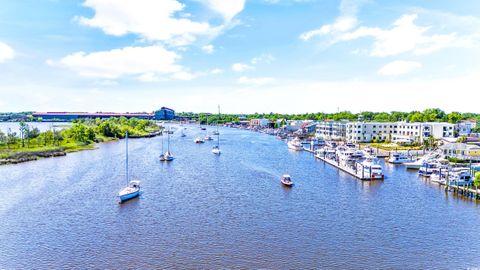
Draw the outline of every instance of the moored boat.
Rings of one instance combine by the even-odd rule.
[[[287,143],[289,149],[290,149],[297,151],[301,151],[303,150],[303,146],[299,138],[297,137]]]
[[[396,164],[402,164],[412,162],[414,161],[403,154],[399,153],[393,153],[391,157],[388,160],[389,163]]]
[[[118,196],[120,200],[120,204],[121,203],[136,197],[140,195],[140,181],[137,180],[129,181],[128,158],[128,132],[126,132],[125,141],[126,146],[125,165],[125,172],[126,182],[128,183],[126,187],[125,187],[119,191]]]
[[[291,180],[291,176],[287,174],[286,174],[281,177],[281,183],[286,186],[293,186],[293,181]]]

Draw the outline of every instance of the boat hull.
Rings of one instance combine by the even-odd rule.
[[[140,190],[139,190],[129,193],[121,195],[119,197],[121,203],[129,200],[139,196],[140,194]]]

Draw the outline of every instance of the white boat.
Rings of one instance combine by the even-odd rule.
[[[399,153],[394,153],[388,160],[389,163],[396,164],[402,164],[412,162],[414,161],[403,154]]]
[[[367,147],[363,149],[363,151],[372,156],[376,153],[375,152],[374,149],[370,147]]]
[[[361,173],[364,178],[376,179],[381,180],[379,179],[384,179],[383,169],[382,168],[375,160],[376,159],[369,158],[357,163],[357,170]]]
[[[128,132],[126,132],[125,140],[126,144],[125,172],[126,178],[127,186],[120,190],[118,194],[119,200],[120,198],[120,203],[124,202],[128,200],[136,197],[140,195],[140,181],[137,180],[129,181],[128,160]]]
[[[217,124],[217,130],[213,132],[217,137],[217,145],[215,145],[212,149],[212,153],[218,155],[222,154],[221,153],[219,142],[219,137],[220,133],[218,132],[218,122]],[[218,106],[219,114],[219,118],[220,116],[220,106]]]
[[[303,146],[299,138],[297,137],[287,143],[289,149],[290,149],[297,151],[301,151],[303,150]]]
[[[286,174],[281,177],[281,183],[286,186],[290,187],[293,186],[293,181],[291,180],[291,176],[287,174]]]
[[[210,141],[214,139],[209,135],[207,134],[204,138],[205,141]]]
[[[473,184],[473,178],[469,171],[463,171],[462,172],[456,173],[450,176],[449,179],[449,185],[464,186]]]
[[[429,177],[436,172],[440,170],[441,166],[441,164],[437,162],[429,162],[425,161],[419,169],[419,174],[420,176]],[[447,169],[448,168],[444,168],[445,172]]]
[[[140,181],[134,180],[133,180],[129,182],[127,187],[123,188],[118,194],[119,198],[121,203],[136,197],[140,195]]]
[[[183,128],[181,132],[181,137],[186,137],[185,132],[184,134]]]
[[[204,143],[204,140],[200,137],[196,137],[198,138],[195,138],[194,142],[198,144],[203,143]]]
[[[165,160],[164,147],[163,137],[162,135],[162,139],[161,143],[162,143],[161,153],[159,157],[160,162],[161,161],[165,161],[166,159]]]
[[[163,160],[162,160],[162,156],[161,154],[160,160],[162,161],[170,161],[174,160],[174,157],[170,151],[170,132],[166,133],[168,134],[167,146],[167,150],[163,155]],[[163,141],[162,143],[162,149],[163,147]]]

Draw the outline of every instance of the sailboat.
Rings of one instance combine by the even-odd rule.
[[[220,147],[219,144],[219,137],[220,133],[218,131],[218,124],[217,122],[217,127],[216,132],[213,133],[217,136],[217,145],[212,148],[212,153],[218,155],[222,154],[221,153]],[[219,117],[220,115],[220,106],[218,107],[219,109]]]
[[[127,186],[120,190],[118,194],[121,203],[133,198],[134,198],[140,195],[140,181],[136,180],[129,181],[128,164],[128,132],[127,130],[125,138],[126,146],[126,154],[125,171]]]
[[[181,137],[186,137],[185,133],[184,132],[182,128],[181,133]]]
[[[213,140],[212,138],[208,133],[208,131],[206,131],[206,134],[204,138],[204,141],[208,141]],[[207,114],[206,119],[207,123],[206,124],[208,127],[208,116]]]
[[[164,150],[164,146],[163,135],[162,137],[162,148],[161,152],[160,157],[159,156],[160,161],[165,161],[166,159],[165,160]]]
[[[213,133],[213,135],[219,135],[218,124],[219,126],[220,114],[220,106],[218,106],[218,113],[219,111],[218,116],[218,118],[216,126],[216,129]]]
[[[174,158],[172,154],[170,152],[170,132],[168,132],[167,147],[167,153],[166,151],[164,155],[165,161],[170,161],[174,160]]]

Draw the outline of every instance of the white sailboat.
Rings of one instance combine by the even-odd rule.
[[[161,153],[159,157],[160,161],[165,161],[164,149],[164,145],[163,134],[162,137],[162,142],[161,140],[162,144]]]
[[[127,186],[120,190],[118,194],[121,203],[136,197],[140,195],[140,181],[136,180],[129,181],[128,160],[128,132],[127,130],[125,139],[126,145],[126,154],[125,171]]]
[[[221,153],[219,142],[219,137],[220,133],[218,131],[218,126],[217,124],[217,129],[215,134],[217,137],[217,145],[212,148],[212,153],[218,155],[222,154]],[[219,117],[220,115],[220,106],[218,107],[219,109]]]
[[[170,149],[170,132],[168,132],[167,147],[167,153],[166,151],[164,155],[165,161],[170,161],[174,160],[174,156],[171,154]]]

